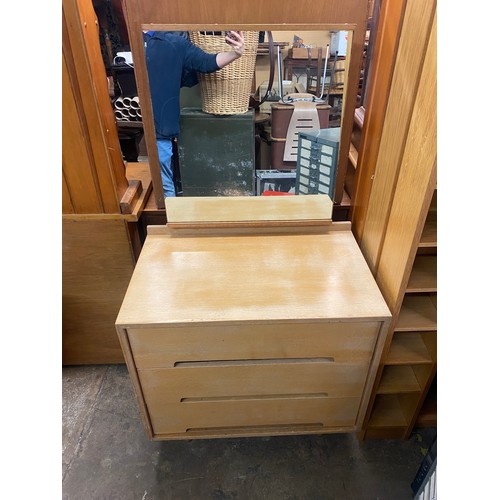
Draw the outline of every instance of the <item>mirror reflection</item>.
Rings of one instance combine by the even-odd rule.
[[[285,196],[307,194],[327,194],[333,199],[337,168],[344,85],[349,53],[349,32],[326,31],[278,31],[269,32],[227,31],[215,32],[143,31],[145,56],[154,117],[155,131],[165,196]]]

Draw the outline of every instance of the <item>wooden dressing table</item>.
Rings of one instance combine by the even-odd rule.
[[[166,226],[151,226],[116,321],[116,326],[146,430],[150,438],[157,440],[241,436],[343,432],[360,430],[365,414],[387,332],[390,313],[350,230],[350,222],[331,223],[332,202],[325,194],[293,197],[176,198],[166,199],[169,222]]]

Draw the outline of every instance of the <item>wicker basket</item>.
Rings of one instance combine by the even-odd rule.
[[[255,68],[259,31],[243,31],[243,35],[245,39],[245,51],[243,55],[225,67],[213,73],[205,74],[199,73],[198,77],[200,84],[202,99],[202,110],[208,114],[223,115],[243,114],[249,110],[249,99],[251,94]],[[216,32],[190,32],[190,41],[206,52],[211,54],[233,50],[226,42],[224,32],[220,34]]]

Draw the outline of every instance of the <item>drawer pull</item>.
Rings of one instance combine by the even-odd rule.
[[[221,360],[188,361],[178,361],[174,363],[174,367],[187,367],[234,366],[263,365],[270,364],[283,364],[306,363],[334,363],[334,357],[322,357],[320,358],[280,358],[258,359]]]
[[[286,394],[255,395],[231,396],[207,397],[191,397],[181,398],[179,402],[183,403],[213,402],[228,401],[238,401],[255,400],[278,399],[299,399],[322,398],[327,398],[329,393],[308,393]]]

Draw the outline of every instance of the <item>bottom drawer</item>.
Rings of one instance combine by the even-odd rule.
[[[150,408],[150,417],[154,434],[212,433],[216,431],[230,435],[243,431],[276,428],[303,428],[318,431],[336,427],[354,427],[360,398],[330,398],[318,395],[310,398],[261,398],[242,400],[237,399],[212,401],[201,399],[197,401],[182,402]]]

